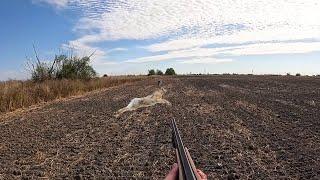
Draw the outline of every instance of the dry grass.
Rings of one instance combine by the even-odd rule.
[[[50,80],[40,83],[35,83],[31,81],[9,81],[0,83],[0,114],[5,112],[9,112],[21,108],[25,108],[38,103],[50,101],[56,99],[63,98],[71,96],[78,95],[94,90],[110,87],[130,82],[138,81],[148,77],[142,76],[119,76],[117,77],[110,77],[98,78],[90,80]]]

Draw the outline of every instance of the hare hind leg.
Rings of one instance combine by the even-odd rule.
[[[160,99],[156,102],[163,104],[166,104],[170,106],[172,106],[172,104],[168,101],[164,99]]]
[[[115,117],[118,117],[125,112],[130,111],[132,110],[127,107],[123,107],[125,108],[120,109],[116,112]]]

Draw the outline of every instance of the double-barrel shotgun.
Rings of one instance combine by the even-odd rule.
[[[179,180],[195,180],[200,179],[199,174],[198,176],[197,171],[193,161],[188,150],[184,145],[181,139],[181,137],[174,118],[173,120],[172,118],[172,124],[171,122],[172,130],[172,139],[173,147],[175,148],[176,152],[176,157],[179,169]]]

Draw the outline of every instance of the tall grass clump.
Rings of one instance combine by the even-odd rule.
[[[45,80],[41,82],[34,82],[33,80],[23,81],[12,81],[0,82],[0,114],[5,112],[9,112],[21,108],[25,108],[38,103],[51,101],[56,99],[69,97],[70,96],[80,95],[87,92],[104,88],[115,86],[126,83],[131,82],[138,81],[147,77],[145,76],[120,76],[116,77],[95,78],[87,80],[81,79],[53,79]]]

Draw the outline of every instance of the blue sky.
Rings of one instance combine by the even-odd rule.
[[[92,64],[101,75],[106,73],[111,75],[128,74],[142,74],[152,67],[164,70],[168,67],[174,67],[178,73],[241,73],[272,74],[298,73],[307,74],[320,74],[320,3],[316,0],[272,0],[223,0],[219,1],[203,0],[129,0],[125,1],[115,0],[110,1],[100,0],[1,0],[0,5],[0,21],[2,26],[0,30],[0,80],[13,79],[26,79],[29,75],[25,69],[26,57],[34,58],[32,44],[35,44],[42,60],[50,61],[55,54],[72,48],[77,55],[87,55],[94,51],[96,52]]]

